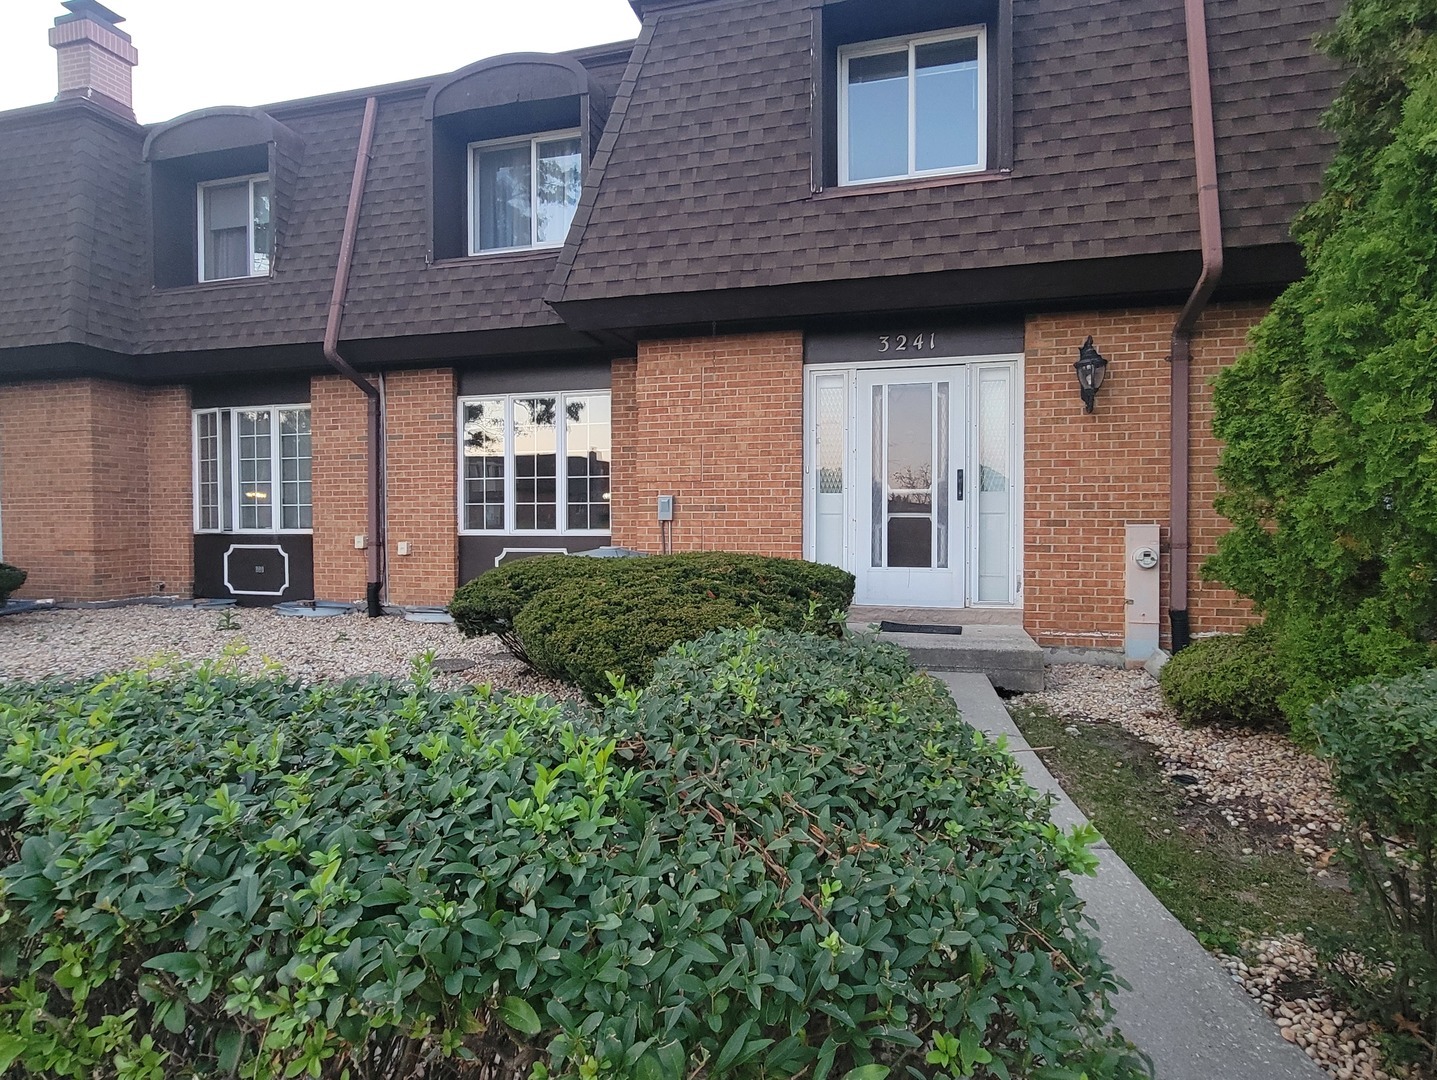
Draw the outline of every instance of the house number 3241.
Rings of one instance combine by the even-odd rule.
[[[920,333],[912,335],[903,334],[893,335],[880,335],[878,353],[917,351],[931,350],[936,349],[936,332]]]

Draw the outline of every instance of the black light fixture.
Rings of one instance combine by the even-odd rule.
[[[1080,389],[1081,397],[1087,413],[1093,413],[1096,398],[1104,380],[1108,360],[1097,351],[1090,334],[1080,348],[1078,361],[1074,365]]]

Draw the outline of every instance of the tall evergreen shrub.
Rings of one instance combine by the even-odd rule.
[[[1308,705],[1353,682],[1431,664],[1437,626],[1437,312],[1437,0],[1353,0],[1325,46],[1352,71],[1327,120],[1341,139],[1320,200],[1296,227],[1310,272],[1282,296],[1254,333],[1252,347],[1217,381],[1215,432],[1224,443],[1219,509],[1234,523],[1207,572],[1257,602],[1275,635],[1275,648],[1289,687],[1281,702],[1300,733]]]

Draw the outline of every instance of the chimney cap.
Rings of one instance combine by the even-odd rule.
[[[71,14],[67,16],[61,16],[56,19],[56,25],[72,19],[89,17],[98,22],[114,26],[126,20],[124,18],[95,0],[62,0],[62,4]]]

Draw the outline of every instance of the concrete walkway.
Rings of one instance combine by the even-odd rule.
[[[1326,1076],[1304,1053],[1281,1038],[1274,1025],[1104,842],[1095,849],[1101,861],[1097,877],[1076,879],[1076,888],[1098,926],[1104,955],[1132,989],[1116,997],[1117,1024],[1129,1039],[1153,1058],[1159,1080],[1322,1080]],[[966,722],[986,732],[1005,735],[1033,788],[1057,797],[1052,819],[1063,828],[1086,820],[1022,737],[987,678],[978,674],[933,672],[949,688]]]

